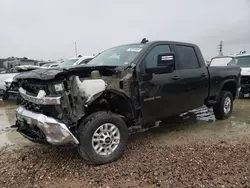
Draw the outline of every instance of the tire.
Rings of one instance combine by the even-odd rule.
[[[8,100],[9,96],[10,95],[6,92],[8,91],[5,91],[2,97],[3,102],[4,101]]]
[[[19,93],[18,93],[16,97],[16,105],[20,105],[21,103],[21,97]]]
[[[125,151],[128,139],[128,130],[127,126],[121,117],[117,115],[110,112],[103,111],[99,111],[94,113],[90,115],[81,122],[78,128],[77,135],[79,142],[78,151],[81,156],[86,162],[90,164],[94,164],[98,165],[112,162],[118,159]],[[102,145],[106,143],[106,141],[113,144],[107,144],[107,145],[117,147],[110,153],[105,155],[97,152],[94,147],[101,149],[107,147]],[[112,135],[110,130],[110,135],[104,131],[100,131],[99,127],[100,128],[106,125],[109,124],[109,128],[114,125],[118,130],[115,134],[117,135]],[[99,140],[98,142],[93,142],[93,137],[94,133],[98,134]],[[113,139],[120,137],[119,143],[114,146],[113,141],[117,141],[117,139]],[[104,152],[103,149],[99,152]],[[103,146],[98,147],[99,145]],[[102,139],[100,142],[100,138]],[[109,147],[109,151],[111,151],[110,149]]]
[[[244,94],[243,93],[239,93],[238,98],[239,99],[243,99],[244,98]]]
[[[227,91],[222,91],[222,92],[217,103],[213,106],[214,116],[215,114],[216,119],[222,120],[223,119],[227,119],[231,115],[233,107],[233,97],[231,92]],[[231,106],[229,106],[226,108],[226,103],[227,103]],[[224,109],[224,105],[225,107],[226,109]]]
[[[206,107],[209,108],[210,108],[214,105],[208,105],[207,103]]]

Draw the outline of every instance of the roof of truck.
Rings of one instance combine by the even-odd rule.
[[[146,43],[131,43],[134,44],[149,44],[149,45],[157,43],[163,43],[176,44],[185,45],[189,45],[198,46],[195,44],[186,42],[176,41],[161,40],[157,40],[155,41],[150,41]],[[128,43],[127,45],[129,45]]]
[[[180,45],[184,45],[198,47],[198,45],[191,43],[176,41],[170,41],[159,40],[155,41],[150,41],[146,43],[139,43],[141,42],[135,43],[131,43],[123,44],[111,47],[112,48],[108,48],[104,50],[105,52],[105,50],[115,48],[120,46],[135,45],[142,45],[149,46],[159,43],[159,44],[164,43],[173,44]]]
[[[250,54],[241,54],[234,56],[235,57],[243,57],[250,56]]]

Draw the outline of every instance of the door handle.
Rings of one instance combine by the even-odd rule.
[[[202,72],[201,77],[206,77],[206,75],[207,74],[203,73]]]
[[[172,80],[180,80],[180,77],[178,76],[173,76]]]

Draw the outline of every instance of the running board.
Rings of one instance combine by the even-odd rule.
[[[216,104],[218,102],[215,100],[209,100],[208,99],[207,104],[212,105]]]

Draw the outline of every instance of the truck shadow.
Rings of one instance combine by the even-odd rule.
[[[175,131],[179,131],[183,130],[190,129],[204,125],[208,124],[211,122],[217,121],[216,120],[214,116],[213,111],[213,110],[204,106],[199,108],[198,108],[179,115],[173,116],[164,120],[160,123],[158,127],[147,130],[147,132],[154,133],[170,132]]]

